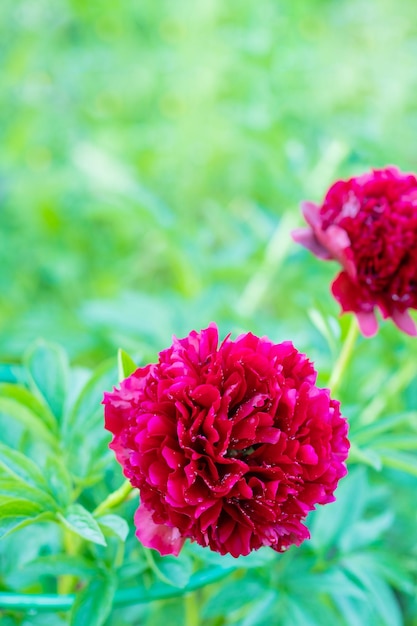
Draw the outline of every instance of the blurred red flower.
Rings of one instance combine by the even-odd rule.
[[[224,555],[229,553],[237,557],[266,545],[280,552],[310,536],[302,521],[315,505],[331,502],[339,479],[346,474],[345,460],[348,454],[347,425],[339,410],[339,402],[330,398],[329,391],[315,387],[316,373],[310,361],[289,342],[276,344],[248,333],[233,341],[228,337],[218,347],[218,329],[213,323],[199,333],[193,331],[184,339],[174,339],[173,345],[159,355],[158,363],[139,368],[116,389],[104,397],[106,428],[114,434],[110,445],[132,485],[140,490],[141,504],[135,516],[138,537],[145,546],[157,549],[162,554],[178,554],[187,537]]]
[[[404,174],[394,167],[389,167],[343,181],[338,181],[328,191],[321,206],[308,202],[303,203],[302,209],[309,228],[293,231],[293,238],[320,258],[337,260],[343,268],[332,285],[332,292],[344,312],[350,311],[355,313],[362,333],[368,337],[374,335],[378,330],[375,308],[379,308],[384,318],[391,318],[400,330],[410,335],[417,335],[417,328],[407,309],[417,309],[417,178],[412,174]]]

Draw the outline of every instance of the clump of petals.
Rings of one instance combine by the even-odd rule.
[[[348,452],[347,423],[340,413],[339,402],[330,398],[329,390],[316,387],[316,373],[310,361],[289,342],[277,344],[249,333],[232,340],[228,336],[219,346],[217,326],[213,324],[199,333],[194,330],[184,339],[174,339],[173,345],[159,354],[158,362],[137,370],[104,398],[106,428],[114,435],[110,445],[131,484],[140,490],[141,502],[135,516],[136,534],[145,546],[157,549],[162,554],[178,554],[187,538],[222,554],[244,555],[264,545],[282,552],[293,544],[298,545],[310,535],[303,522],[307,514],[317,505],[333,501],[338,480],[346,474],[345,462]]]
[[[337,181],[328,191],[321,206],[305,201],[302,206],[303,216],[310,227],[294,230],[293,235],[294,240],[307,248],[320,259],[335,260],[341,265],[342,270],[332,284],[332,293],[341,306],[343,312],[351,311],[356,315],[360,329],[365,336],[372,336],[378,331],[378,324],[374,310],[379,309],[384,318],[391,318],[400,330],[410,335],[417,336],[417,328],[408,310],[417,308],[417,177],[412,174],[404,174],[394,167],[388,167],[343,181]]]

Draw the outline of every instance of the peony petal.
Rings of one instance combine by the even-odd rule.
[[[293,240],[312,252],[315,256],[321,259],[328,260],[332,258],[331,254],[328,251],[318,240],[313,230],[304,228],[300,228],[292,231],[291,234]]]
[[[339,403],[330,399],[329,392],[316,387],[316,371],[306,356],[298,352],[290,342],[276,344],[247,332],[234,342],[227,337],[217,348],[217,332],[214,326],[200,334],[194,331],[186,338],[174,341],[172,346],[160,354],[158,363],[121,383],[120,388],[105,397],[106,425],[114,431],[111,446],[133,486],[140,488],[142,504],[135,513],[136,536],[146,547],[158,550],[161,555],[178,555],[187,537],[222,554],[243,555],[266,544],[279,551],[304,539],[306,534],[301,521],[317,502],[331,499],[339,479],[346,473],[344,462],[348,454],[347,425],[339,410]],[[342,277],[348,303],[355,291],[355,283]],[[364,302],[353,299],[362,311]]]
[[[310,201],[301,201],[301,210],[306,221],[313,229],[320,227],[321,223],[320,212],[320,207],[312,202]]]
[[[357,319],[360,331],[364,336],[368,338],[373,336],[377,333],[378,327],[378,323],[374,312],[356,312],[355,314]]]
[[[417,336],[417,329],[416,325],[414,321],[411,317],[408,311],[404,311],[402,312],[398,310],[394,310],[392,314],[392,318],[397,327],[401,330],[407,334],[411,336]]]
[[[306,444],[301,446],[298,452],[297,456],[301,463],[309,464],[313,465],[318,463],[319,459],[314,447],[308,444]]]
[[[162,555],[171,555],[178,556],[186,538],[181,537],[179,529],[161,524],[157,524],[153,521],[151,512],[142,503],[137,510],[134,517],[134,521],[136,528],[136,535],[141,542],[145,547],[155,549]]]

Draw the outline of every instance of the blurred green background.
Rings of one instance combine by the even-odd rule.
[[[0,11],[0,101],[1,125],[0,176],[0,341],[2,358],[16,358],[35,336],[62,342],[76,360],[90,364],[113,353],[118,345],[137,353],[159,350],[170,342],[172,332],[179,335],[217,320],[223,333],[250,329],[275,339],[291,338],[303,349],[312,341],[307,310],[318,302],[334,315],[339,311],[328,292],[335,268],[317,261],[289,241],[288,231],[300,222],[299,203],[304,198],[320,201],[332,180],[392,162],[405,169],[416,169],[414,133],[417,129],[417,19],[412,1],[380,0],[316,0],[239,2],[235,0],[161,1],[2,0]]]

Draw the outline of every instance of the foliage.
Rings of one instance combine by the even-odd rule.
[[[103,430],[102,394],[136,363],[151,361],[172,339],[216,321],[223,335],[250,330],[278,342],[287,338],[316,362],[321,384],[326,386],[349,330],[328,290],[335,268],[315,259],[291,243],[289,231],[301,222],[298,205],[304,197],[319,202],[331,180],[395,162],[402,170],[415,169],[412,134],[416,124],[415,9],[411,1],[367,3],[363,0],[262,0],[256,3],[217,0],[107,3],[72,0],[3,0],[0,10],[2,60],[0,114],[4,121],[0,168],[0,245],[2,306],[0,312],[0,615],[1,626],[56,626],[161,624],[331,626],[417,625],[415,514],[417,423],[417,346],[386,322],[373,340],[359,339],[337,394],[350,424],[351,449],[348,477],[341,482],[336,502],[310,514],[311,541],[280,555],[266,549],[237,560],[218,556],[190,543],[176,561],[140,547],[131,524],[138,497],[124,490],[121,472],[108,450],[109,435]],[[23,610],[25,600],[36,608]]]

